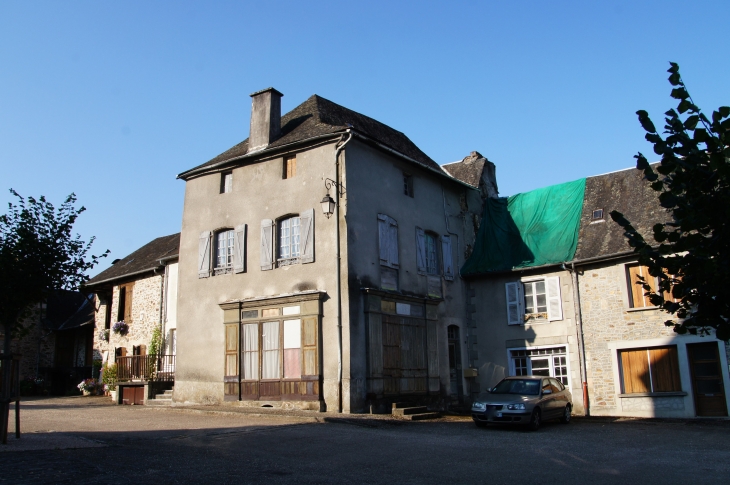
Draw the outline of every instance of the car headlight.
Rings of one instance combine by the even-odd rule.
[[[525,410],[525,404],[523,403],[519,403],[517,404],[509,404],[507,407],[508,410]]]
[[[473,402],[472,409],[474,411],[485,411],[486,409],[486,405],[485,403],[475,402],[474,404]]]

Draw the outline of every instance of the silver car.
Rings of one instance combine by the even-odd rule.
[[[558,419],[565,424],[571,420],[572,404],[572,395],[559,380],[551,377],[531,376],[506,377],[493,388],[484,393],[480,394],[473,404],[471,410],[473,420],[477,426],[483,427],[490,423],[525,424],[532,430],[538,430],[543,420]]]

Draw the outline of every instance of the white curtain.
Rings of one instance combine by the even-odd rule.
[[[280,340],[279,336],[280,332],[278,320],[275,322],[267,322],[263,323],[262,343],[263,343],[263,366],[262,379],[279,379],[281,376],[280,361]]]
[[[258,340],[258,324],[248,324],[243,326],[243,380],[259,380],[259,368],[258,349],[259,345]]]
[[[294,320],[284,320],[284,378],[301,378],[301,320],[298,319]]]

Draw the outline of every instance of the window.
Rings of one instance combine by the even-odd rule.
[[[378,214],[379,252],[380,265],[392,268],[399,268],[398,249],[398,226],[396,221],[387,215],[382,214]]]
[[[623,394],[669,392],[681,391],[681,383],[679,377],[679,366],[676,346],[661,347],[621,350],[619,352],[619,360],[622,389]]]
[[[553,377],[566,386],[568,385],[568,375],[567,350],[565,346],[560,347],[529,349],[515,349],[509,350],[512,370],[512,375],[520,376],[527,375]]]
[[[221,177],[220,192],[221,194],[226,193],[230,193],[232,190],[232,183],[233,175],[231,171],[221,173]]]
[[[656,293],[659,286],[659,278],[650,275],[648,267],[638,264],[626,265],[629,307],[634,308],[654,308],[655,306],[645,294],[641,279],[645,282],[649,284],[651,293]],[[675,302],[679,300],[674,298],[670,292],[665,292],[663,296],[665,300]]]
[[[300,254],[300,218],[298,216],[280,220],[278,224],[279,248],[279,254],[278,256],[279,264],[289,264],[296,261]]]
[[[291,215],[281,218],[276,223],[268,218],[261,222],[260,266],[262,270],[271,270],[275,266],[280,267],[295,264],[304,264],[314,262],[314,210],[310,209],[298,215]]]
[[[548,277],[540,279],[521,282],[509,283],[505,284],[508,322],[510,324],[519,324],[563,320],[561,294],[559,277]]]
[[[413,179],[412,175],[403,172],[403,187],[404,195],[406,195],[410,197],[414,197],[413,186]]]
[[[132,310],[133,290],[134,284],[132,283],[119,286],[118,308],[117,315],[117,321],[124,321],[128,324],[132,322]]]
[[[604,219],[604,211],[601,207],[601,209],[596,209],[592,211],[591,217],[591,221],[594,222],[603,221]]]
[[[246,262],[246,242],[247,224],[242,224],[233,229],[226,229],[218,231],[214,234],[209,231],[205,231],[199,235],[199,245],[198,274],[199,278],[206,278],[210,276],[231,273],[240,273],[245,272]],[[213,243],[213,251],[211,251],[211,239]]]
[[[424,275],[438,275],[443,274],[444,279],[451,281],[454,279],[453,259],[451,239],[450,235],[439,236],[435,234],[416,227],[417,267],[418,273]],[[439,256],[439,239],[441,247],[441,253]]]
[[[296,155],[284,157],[283,170],[283,178],[288,179],[293,178],[296,174]]]
[[[436,237],[430,233],[426,233],[425,236],[426,265],[426,273],[434,275],[439,273],[437,252]]]
[[[234,243],[235,235],[234,230],[222,230],[216,234],[215,275],[230,273],[232,272],[234,248]]]

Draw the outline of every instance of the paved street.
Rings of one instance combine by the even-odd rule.
[[[8,447],[0,447],[0,483],[268,483],[585,483],[694,482],[727,483],[730,476],[730,424],[726,421],[675,421],[576,419],[569,425],[547,423],[537,434],[508,428],[479,429],[463,418],[452,417],[430,422],[408,422],[313,413],[290,413],[284,416],[228,412],[227,408],[169,409],[110,405],[108,398],[55,398],[23,402],[21,410],[23,435],[20,440],[10,437]]]

